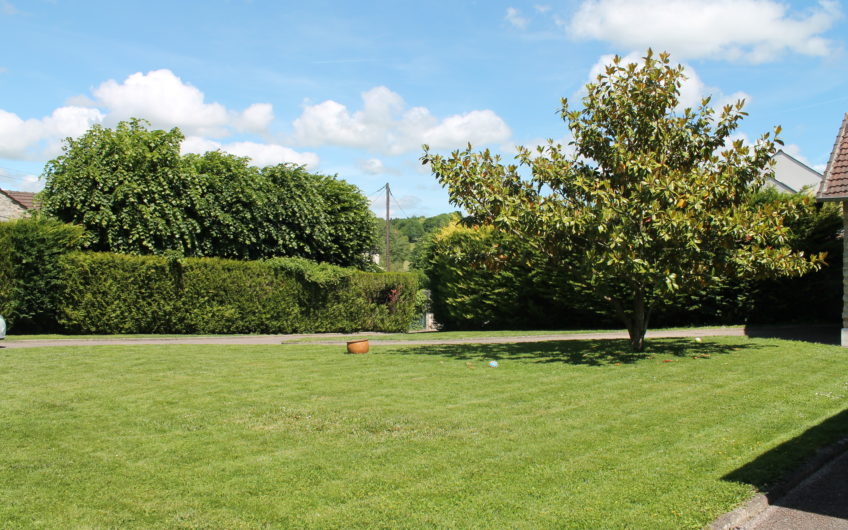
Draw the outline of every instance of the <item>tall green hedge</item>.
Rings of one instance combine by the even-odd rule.
[[[76,252],[65,255],[61,260],[64,292],[57,310],[59,323],[68,331],[82,333],[276,333],[375,331],[405,331],[412,319],[418,283],[415,275],[407,273],[386,274],[370,273],[292,258],[245,262],[212,258],[185,258]]]
[[[83,233],[82,227],[62,223],[55,220],[34,216],[0,223],[0,313],[8,322],[11,330],[36,332],[55,331],[58,327],[53,309],[59,303],[61,290],[59,286],[62,270],[58,262],[59,256],[78,247]]]

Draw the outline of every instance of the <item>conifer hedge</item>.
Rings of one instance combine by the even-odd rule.
[[[181,258],[175,255],[147,256],[73,251],[67,237],[44,237],[61,231],[62,223],[34,226],[14,225],[0,231],[0,284],[0,313],[6,316],[13,332],[46,331],[107,334],[126,333],[279,333],[372,331],[406,331],[413,318],[418,281],[416,275],[408,273],[373,273],[312,262],[301,258],[279,258],[261,261],[240,261],[212,258]],[[65,229],[78,239],[79,229]]]
[[[407,273],[372,273],[311,262],[300,258],[280,258],[264,261],[239,261],[211,258],[187,258],[125,255],[77,252],[62,257],[64,298],[58,308],[58,322],[67,331],[82,333],[280,333],[376,331],[406,331],[413,317],[417,280],[415,275]]]

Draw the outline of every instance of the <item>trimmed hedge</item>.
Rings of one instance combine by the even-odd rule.
[[[36,215],[31,217],[0,223],[0,313],[8,322],[9,328],[19,332],[50,332],[58,329],[54,310],[61,297],[60,281],[62,270],[58,263],[58,257],[79,247],[83,233],[83,228]]]
[[[284,333],[374,331],[406,331],[413,316],[418,281],[415,275],[407,273],[370,273],[292,258],[245,262],[213,258],[185,258],[76,252],[65,255],[61,260],[63,272],[63,298],[57,308],[58,320],[65,330],[78,333]]]

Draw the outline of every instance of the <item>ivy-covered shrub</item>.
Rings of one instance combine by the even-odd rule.
[[[378,331],[405,331],[413,313],[417,281],[415,276],[407,273],[385,274],[369,273],[296,258],[281,258],[264,261],[237,261],[213,258],[180,258],[173,256],[134,256],[103,253],[73,253],[62,258],[64,294],[57,310],[61,324],[69,331],[83,333],[271,333]]]
[[[66,224],[36,215],[31,217],[0,223],[0,312],[7,321],[10,330],[17,332],[43,332],[57,330],[54,310],[61,296],[58,284],[61,274],[58,257],[78,247],[84,230],[78,226]]]

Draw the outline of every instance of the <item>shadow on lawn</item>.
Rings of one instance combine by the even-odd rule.
[[[809,485],[805,486],[806,494],[796,495],[781,499],[789,491],[822,466],[848,450],[848,410],[844,410],[813,427],[796,437],[764,453],[752,461],[724,476],[723,480],[750,484],[766,494],[770,504],[838,518],[848,519],[848,503],[844,502],[848,495],[848,482],[845,478],[844,463],[833,469],[831,480],[823,478],[817,489]]]
[[[841,329],[839,325],[821,324],[809,324],[805,325],[774,325],[770,326],[758,325],[746,325],[745,330],[746,336],[754,338],[771,338],[828,344],[839,345]]]
[[[433,345],[398,348],[393,353],[416,355],[434,355],[463,360],[521,360],[542,363],[562,363],[598,366],[617,363],[632,363],[655,356],[680,357],[700,357],[706,359],[713,355],[725,354],[740,350],[761,347],[750,343],[718,343],[710,342],[698,343],[690,339],[655,339],[649,342],[645,352],[631,352],[627,340],[572,340],[525,343]]]

